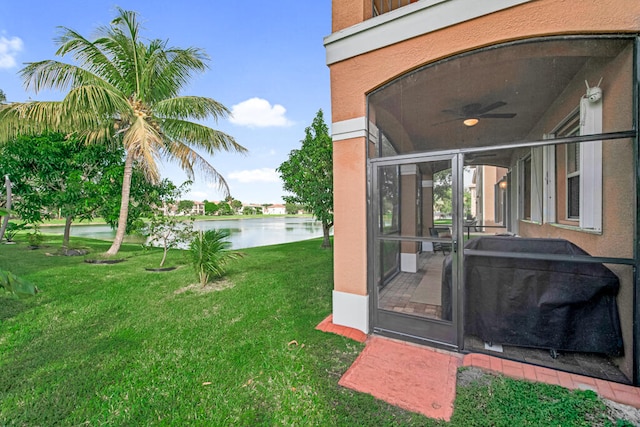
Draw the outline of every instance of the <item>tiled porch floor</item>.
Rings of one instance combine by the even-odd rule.
[[[466,336],[465,339],[465,351],[481,353],[492,356],[514,360],[532,364],[545,366],[549,368],[565,371],[576,374],[595,377],[624,384],[630,383],[630,381],[606,355],[589,353],[569,352],[559,352],[558,357],[553,359],[549,351],[544,349],[528,348],[512,346],[503,346],[503,353],[497,353],[485,350],[484,342],[475,337]]]
[[[380,309],[409,314],[414,316],[435,319],[441,319],[442,309],[441,301],[442,267],[445,256],[440,252],[435,253],[423,252],[419,256],[417,273],[400,272],[388,282],[380,292],[378,305]],[[621,383],[629,383],[628,379],[607,356],[598,354],[561,352],[558,358],[553,359],[548,350],[510,346],[504,346],[503,353],[494,355],[504,358],[544,366],[577,374],[596,377]],[[492,355],[494,353],[485,351],[483,342],[474,337],[465,337],[464,350],[472,352],[478,352]],[[425,292],[432,294],[430,298],[424,298]],[[430,303],[423,302],[428,299]]]
[[[424,252],[419,255],[417,273],[400,272],[380,290],[379,307],[386,310],[411,314],[417,316],[437,319],[441,319],[442,310],[439,295],[442,278],[442,266],[445,256],[440,252],[434,254]],[[422,299],[416,297],[420,287],[426,285],[438,294],[429,304]]]

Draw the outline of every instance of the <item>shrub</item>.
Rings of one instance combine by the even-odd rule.
[[[213,229],[205,231],[199,230],[190,244],[189,249],[187,253],[198,277],[200,285],[204,286],[209,282],[211,278],[217,278],[222,277],[225,273],[225,265],[232,260],[240,258],[245,255],[241,253],[227,250],[230,244],[227,239],[230,231]]]
[[[39,247],[42,243],[44,239],[37,226],[36,225],[33,232],[27,234],[27,238],[30,246],[35,247]]]
[[[5,237],[7,242],[14,242],[15,235],[20,231],[26,230],[30,227],[26,223],[22,223],[18,224],[13,222],[8,222],[7,227],[5,233]]]
[[[159,246],[163,248],[163,254],[159,267],[163,267],[169,250],[185,244],[193,237],[193,218],[187,221],[177,217],[157,212],[152,215],[147,226],[143,234],[148,237],[148,241],[144,246],[147,248],[155,246]]]
[[[19,277],[8,271],[0,269],[0,288],[4,288],[6,291],[18,296],[24,296],[35,295],[38,291],[36,286],[29,282]]]

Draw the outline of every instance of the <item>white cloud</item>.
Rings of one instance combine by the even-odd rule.
[[[207,193],[199,191],[191,191],[189,194],[197,200],[203,200],[208,198]]]
[[[16,54],[21,51],[23,47],[23,43],[21,39],[17,37],[6,38],[5,36],[0,36],[0,69],[6,69],[11,68],[17,65],[15,58]]]
[[[277,104],[272,106],[268,100],[255,97],[232,106],[230,121],[234,124],[251,127],[286,127],[294,124],[286,116],[286,109],[281,105]]]
[[[229,179],[238,181],[241,183],[268,182],[280,182],[280,176],[278,172],[274,169],[268,168],[260,168],[262,169],[247,170],[232,172],[229,175]]]

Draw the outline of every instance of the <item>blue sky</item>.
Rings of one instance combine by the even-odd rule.
[[[0,87],[10,101],[61,99],[64,94],[56,92],[26,92],[17,73],[24,63],[56,58],[70,63],[70,58],[55,57],[56,46],[54,42],[59,26],[69,27],[90,38],[98,26],[107,25],[115,15],[116,7],[139,12],[144,28],[143,37],[168,39],[170,45],[183,48],[192,46],[204,49],[211,58],[208,71],[196,77],[183,94],[212,97],[234,111],[233,117],[206,124],[231,135],[250,151],[248,155],[222,153],[207,159],[226,179],[235,198],[247,203],[280,203],[283,194],[282,185],[275,170],[287,157],[292,149],[299,148],[306,127],[310,125],[318,109],[323,109],[326,124],[330,125],[329,71],[326,65],[323,38],[331,33],[331,0],[283,0],[275,2],[261,0],[153,1],[62,0],[51,2],[28,0],[0,0]],[[197,200],[219,200],[222,194],[198,177],[185,198]],[[164,162],[162,169],[163,176],[180,185],[187,178],[176,165]]]

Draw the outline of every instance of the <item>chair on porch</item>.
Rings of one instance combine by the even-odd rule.
[[[477,218],[472,218],[470,219],[466,219],[464,222],[464,228],[466,232],[467,236],[467,239],[469,239],[471,230],[473,227],[473,231],[476,232],[478,231],[477,222]]]
[[[451,232],[448,227],[429,227],[430,236],[436,238],[451,238]],[[441,251],[445,257],[447,253],[451,252],[452,246],[450,242],[437,242],[433,241],[433,249],[434,253]]]

